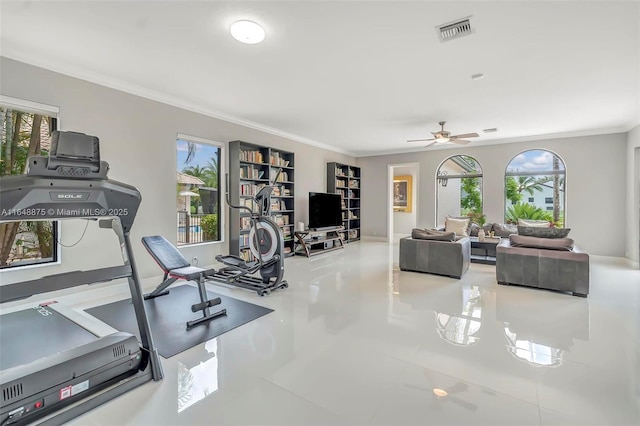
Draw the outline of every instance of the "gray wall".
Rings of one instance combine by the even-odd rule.
[[[483,170],[483,203],[488,222],[504,222],[504,175],[506,166],[513,157],[524,150],[539,148],[551,150],[559,155],[565,162],[567,170],[567,195],[566,226],[573,229],[570,235],[581,248],[594,255],[625,256],[625,236],[627,232],[627,204],[625,195],[626,181],[625,168],[627,152],[627,133],[612,134],[481,146],[479,142],[463,148],[428,150],[423,152],[358,158],[358,164],[362,169],[363,182],[362,197],[362,222],[364,235],[387,236],[387,220],[386,195],[388,188],[387,165],[419,161],[418,227],[431,227],[435,226],[435,176],[438,165],[447,157],[457,154],[470,155],[478,160]]]
[[[626,208],[627,212],[626,231],[626,246],[625,251],[626,257],[635,262],[639,262],[640,258],[639,250],[640,226],[640,128],[640,124],[629,132],[627,136],[626,167],[627,172],[626,177],[627,186],[626,191]]]
[[[74,130],[98,136],[101,141],[102,158],[111,164],[110,178],[137,186],[144,198],[132,231],[132,239],[141,277],[157,276],[160,271],[140,243],[141,236],[160,234],[175,242],[176,238],[176,145],[176,135],[180,133],[225,143],[225,156],[228,151],[226,142],[237,139],[296,152],[295,189],[296,221],[308,221],[308,191],[326,191],[326,163],[332,161],[355,165],[355,159],[351,157],[189,111],[4,58],[0,58],[0,87],[2,95],[60,107],[61,130]],[[92,224],[81,242],[73,248],[62,248],[62,264],[36,268],[2,272],[1,284],[7,284],[71,270],[89,269],[121,263],[117,239],[108,231],[100,230]],[[228,242],[187,247],[182,250],[188,259],[198,255],[200,265],[215,264],[214,255],[228,252]],[[61,241],[67,246],[80,238],[84,229],[84,221],[63,221]]]

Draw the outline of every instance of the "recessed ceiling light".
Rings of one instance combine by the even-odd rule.
[[[252,21],[244,20],[240,20],[231,25],[230,31],[233,37],[237,40],[244,43],[249,44],[255,44],[259,43],[263,41],[265,37],[265,32],[263,28],[258,24]]]
[[[484,78],[484,74],[482,73],[476,73],[478,74],[473,74],[471,77],[472,80],[479,80]]]
[[[489,129],[484,129],[483,131],[484,133],[488,133],[497,132],[498,129],[496,128],[487,128]]]

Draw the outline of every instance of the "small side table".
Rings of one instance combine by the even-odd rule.
[[[477,237],[470,237],[471,243],[471,249],[479,254],[471,254],[470,262],[477,263],[495,265],[496,263],[496,246],[501,241],[501,237],[487,237],[481,243]]]

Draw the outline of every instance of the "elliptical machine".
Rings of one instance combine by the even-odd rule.
[[[245,206],[232,204],[230,200],[228,175],[226,175],[227,186],[226,195],[226,203],[232,208],[248,212],[250,217],[249,249],[255,260],[246,260],[236,255],[218,255],[214,258],[226,266],[206,278],[222,283],[256,291],[259,296],[269,295],[272,290],[288,288],[288,282],[283,279],[284,273],[284,244],[282,232],[270,217],[271,209],[271,194],[273,190],[273,184],[262,186],[251,201],[258,207],[257,212],[252,208]],[[272,182],[276,182],[281,172],[280,169]],[[259,272],[260,278],[254,275]]]

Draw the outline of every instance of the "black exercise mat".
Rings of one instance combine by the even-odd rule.
[[[160,355],[166,359],[195,346],[269,313],[274,310],[207,291],[208,299],[220,297],[222,303],[211,308],[212,313],[226,308],[227,313],[208,322],[187,329],[186,322],[202,317],[201,310],[195,313],[191,312],[191,306],[200,301],[198,288],[186,285],[171,288],[169,294],[144,301],[154,341]],[[87,309],[86,312],[120,331],[128,332],[135,335],[140,339],[131,298],[105,305]]]

